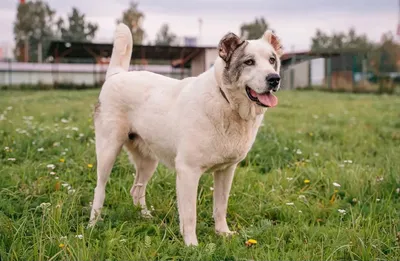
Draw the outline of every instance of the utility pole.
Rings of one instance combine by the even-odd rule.
[[[202,18],[200,18],[198,19],[199,27],[199,33],[197,41],[197,46],[201,46],[202,34],[202,26],[203,22]]]
[[[400,40],[400,0],[399,0],[398,7],[398,18],[397,31],[396,33],[399,40]]]

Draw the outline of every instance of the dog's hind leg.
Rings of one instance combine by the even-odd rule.
[[[114,124],[115,123],[109,124],[111,123],[106,124],[98,122],[95,132],[96,136],[96,146],[97,168],[97,184],[95,190],[92,208],[90,218],[89,226],[93,226],[100,217],[101,207],[102,209],[105,197],[105,190],[107,182],[116,158],[121,150],[122,146],[124,142],[127,138],[127,132],[119,126]]]
[[[137,135],[133,141],[129,141],[125,143],[124,147],[128,153],[131,161],[134,165],[136,170],[136,176],[132,187],[130,191],[131,197],[132,195],[134,205],[141,207],[141,213],[143,217],[151,217],[150,211],[147,209],[145,196],[146,192],[146,187],[157,167],[158,161],[146,147],[146,145],[140,139]]]

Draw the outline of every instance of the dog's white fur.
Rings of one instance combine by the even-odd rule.
[[[231,234],[226,221],[226,214],[229,194],[235,169],[238,163],[245,158],[253,143],[266,109],[249,100],[244,90],[244,84],[251,84],[252,88],[258,92],[265,90],[265,75],[275,71],[268,60],[272,53],[280,55],[279,50],[274,47],[270,40],[272,32],[268,31],[260,39],[248,41],[246,53],[255,54],[257,65],[252,68],[245,68],[238,82],[234,84],[227,84],[223,79],[223,73],[226,62],[217,56],[214,66],[197,77],[191,77],[181,80],[177,80],[153,73],[144,71],[128,72],[132,48],[131,32],[127,26],[120,24],[117,28],[114,43],[114,47],[110,64],[95,113],[95,124],[97,167],[97,181],[90,220],[90,225],[94,225],[99,216],[105,197],[105,187],[116,158],[122,147],[127,151],[136,169],[136,178],[131,190],[134,204],[142,206],[142,213],[148,215],[145,199],[146,186],[157,166],[159,161],[177,172],[176,184],[181,233],[186,245],[197,245],[196,226],[196,198],[199,179],[205,171],[214,171],[214,209],[215,229],[218,233]],[[225,93],[227,100],[222,96],[219,88]],[[132,141],[127,137],[130,133],[134,136]]]

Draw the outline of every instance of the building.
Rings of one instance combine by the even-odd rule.
[[[47,63],[22,63],[0,62],[0,86],[27,84],[33,85],[38,84],[81,84],[97,86],[101,85],[105,78],[107,67],[113,46],[109,43],[92,43],[74,42],[52,41],[47,54]],[[131,70],[148,70],[175,78],[180,79],[190,76],[197,76],[212,66],[218,54],[216,47],[197,47],[196,37],[187,37],[182,46],[161,46],[139,45],[133,46]],[[307,52],[283,54],[282,60],[282,89],[289,89],[299,88],[312,85],[315,68],[320,71],[320,82],[325,81],[326,75],[323,61],[317,66],[311,66],[315,59],[331,57],[339,54],[315,54]]]

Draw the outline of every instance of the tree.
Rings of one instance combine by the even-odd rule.
[[[370,42],[365,34],[357,35],[354,28],[350,28],[347,34],[342,32],[334,33],[331,35],[326,34],[319,29],[316,30],[314,37],[312,37],[311,50],[317,52],[343,51],[357,50],[362,51],[367,51],[373,49],[373,44]]]
[[[54,20],[55,10],[51,9],[48,4],[40,0],[35,1],[30,1],[23,4],[19,4],[18,6],[16,18],[13,29],[16,46],[14,51],[16,59],[24,62],[25,53],[29,53],[28,61],[35,62],[41,62],[44,51],[47,50],[51,40],[54,36],[55,29],[55,24]]]
[[[130,28],[131,28],[133,40],[134,45],[135,44],[142,44],[144,37],[145,33],[143,29],[141,24],[143,19],[144,19],[144,14],[140,11],[138,9],[138,5],[135,1],[131,1],[128,9],[124,11],[122,15],[122,19],[117,20],[117,24],[121,23],[121,22],[125,24]]]
[[[57,21],[57,25],[59,32],[61,35],[62,40],[67,41],[89,41],[93,40],[98,29],[98,25],[96,24],[85,21],[85,14],[80,13],[76,7],[72,7],[72,12],[68,16],[67,21],[68,19],[68,24],[61,18]]]
[[[163,24],[160,29],[156,36],[155,45],[171,45],[176,42],[175,41],[177,37],[176,36],[174,33],[170,32],[168,24]]]
[[[387,32],[382,35],[380,44],[376,48],[371,54],[370,64],[375,74],[378,75],[392,72],[396,72],[400,71],[400,65],[398,61],[400,60],[400,45],[395,42],[392,32]]]
[[[263,34],[269,27],[268,23],[266,22],[264,18],[260,17],[262,18],[255,18],[255,21],[250,23],[243,23],[240,28],[240,34],[242,38],[247,39],[256,39],[260,38]]]

